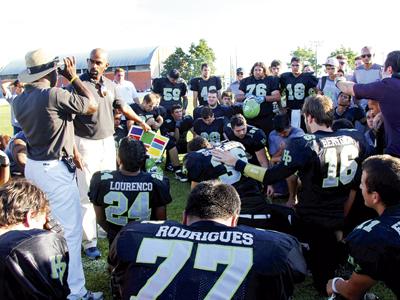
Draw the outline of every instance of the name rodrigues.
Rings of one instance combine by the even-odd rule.
[[[117,182],[111,181],[110,184],[110,190],[121,191],[152,191],[153,189],[153,183],[151,182]]]
[[[249,233],[245,233],[238,231],[231,231],[209,232],[202,232],[192,231],[178,227],[174,226],[161,226],[156,234],[156,237],[181,238],[198,241],[203,241],[214,242],[219,241],[219,242],[235,244],[240,245],[246,245],[248,246],[253,245],[253,234]]]

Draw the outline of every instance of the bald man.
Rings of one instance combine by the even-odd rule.
[[[97,248],[96,219],[93,207],[88,198],[88,191],[91,178],[95,172],[105,170],[116,170],[116,154],[115,145],[113,137],[114,131],[113,109],[116,108],[120,109],[127,119],[132,120],[141,125],[142,128],[147,131],[151,128],[121,99],[117,99],[116,86],[113,82],[103,75],[109,66],[107,53],[104,49],[96,48],[91,51],[90,56],[87,60],[88,65],[87,72],[81,75],[80,78],[87,88],[93,93],[99,106],[97,112],[92,115],[79,115],[74,119],[75,137],[75,150],[74,157],[78,168],[77,179],[80,194],[83,217],[83,245],[86,255],[92,259],[100,258],[101,254]]]

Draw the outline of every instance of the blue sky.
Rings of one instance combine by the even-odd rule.
[[[0,53],[0,65],[14,58],[23,58],[26,52],[41,47],[46,48],[55,53],[72,53],[88,51],[95,47],[103,47],[107,49],[129,48],[158,45],[172,47],[180,46],[187,50],[191,42],[196,42],[203,37],[215,51],[217,58],[217,71],[221,74],[228,72],[230,59],[249,70],[254,61],[263,61],[268,64],[274,57],[286,62],[289,58],[289,52],[299,46],[310,46],[312,41],[320,41],[318,60],[322,62],[330,52],[341,45],[352,48],[358,52],[363,45],[371,45],[375,47],[377,55],[376,60],[380,63],[388,51],[400,49],[400,40],[397,36],[398,26],[397,21],[400,5],[400,1],[388,0],[374,1],[366,0],[362,2],[341,0],[331,1],[306,0],[302,1],[288,0],[269,1],[253,0],[186,0],[152,1],[138,0],[106,1],[102,0],[38,1],[20,0],[15,8],[15,2],[9,1],[2,3],[2,24],[4,41]],[[394,39],[389,39],[392,32]]]

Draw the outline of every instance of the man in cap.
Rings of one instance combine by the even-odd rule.
[[[152,91],[160,95],[161,97],[160,105],[167,111],[168,115],[170,115],[172,106],[178,104],[183,107],[184,115],[188,105],[187,90],[187,86],[184,80],[180,76],[180,72],[176,69],[171,69],[166,77],[154,79],[152,89]],[[162,117],[166,117],[165,115]]]
[[[240,67],[236,69],[236,80],[230,84],[230,85],[227,90],[233,93],[235,97],[240,93],[239,91],[240,81],[243,79],[244,75],[244,71],[242,67]]]
[[[77,180],[80,194],[83,219],[83,245],[86,255],[91,259],[96,259],[102,255],[97,248],[97,237],[96,218],[93,206],[88,197],[89,185],[93,174],[98,171],[109,170],[111,171],[116,169],[116,155],[114,137],[114,122],[113,109],[119,109],[128,120],[133,120],[145,130],[150,130],[150,126],[146,124],[118,94],[115,84],[103,75],[109,65],[108,60],[108,54],[104,49],[96,48],[91,51],[90,58],[87,59],[88,69],[80,78],[86,87],[91,91],[99,105],[98,111],[91,115],[78,115],[74,118],[75,142],[77,150],[75,154],[76,159],[79,163],[77,173]],[[76,86],[70,86],[71,90]]]
[[[327,76],[322,76],[319,80],[318,84],[317,85],[317,90],[319,94],[322,94],[328,96],[333,102],[335,108],[338,104],[338,98],[340,91],[336,86],[334,81],[336,77],[336,73],[339,65],[339,63],[337,59],[333,57],[329,57],[326,61],[324,65]]]
[[[29,144],[25,169],[25,176],[45,192],[49,200],[50,207],[55,218],[63,226],[65,238],[68,246],[70,259],[69,263],[68,284],[71,292],[68,299],[102,299],[102,293],[93,293],[86,290],[81,255],[82,228],[76,225],[82,222],[81,210],[79,202],[79,192],[76,184],[75,167],[72,161],[74,139],[73,138],[73,115],[92,114],[97,111],[98,106],[93,95],[84,85],[76,74],[75,59],[68,57],[64,59],[62,66],[55,57],[49,56],[42,48],[27,53],[25,57],[26,69],[17,77],[21,81],[27,83],[23,94],[19,95],[13,102],[14,113],[26,135]],[[76,93],[71,92],[55,87],[57,83],[58,72],[68,80],[74,88]]]

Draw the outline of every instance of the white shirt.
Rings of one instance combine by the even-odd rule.
[[[134,103],[133,99],[138,97],[137,91],[133,83],[129,81],[125,80],[120,83],[114,82],[116,85],[116,98],[124,100],[125,103],[129,105],[133,103]]]

